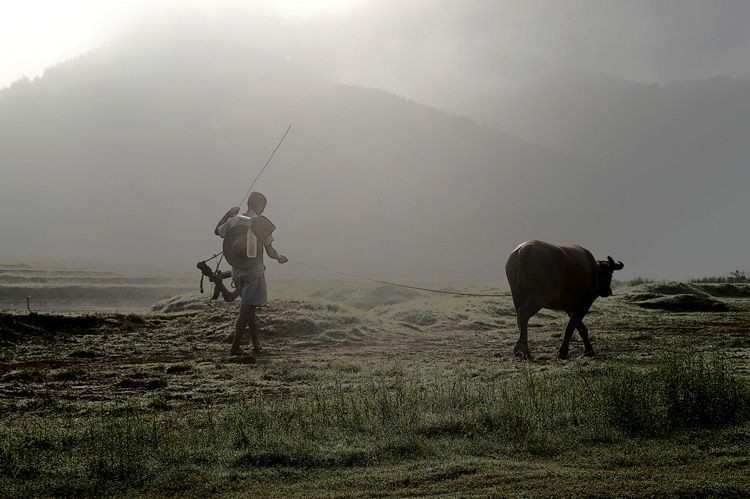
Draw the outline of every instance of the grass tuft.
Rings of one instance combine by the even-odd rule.
[[[728,362],[717,354],[711,355],[690,353],[686,354],[671,353],[660,360],[652,372],[622,371],[617,375],[608,376],[603,386],[604,404],[612,424],[634,434],[665,434],[681,428],[711,428],[747,420],[750,415],[750,389],[747,382],[732,371]]]

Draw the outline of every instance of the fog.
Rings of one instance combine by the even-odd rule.
[[[21,79],[0,92],[0,236],[0,260],[73,262],[185,270],[220,250],[213,226],[228,208],[236,206],[290,122],[293,129],[255,188],[269,197],[266,214],[277,226],[276,249],[295,260],[388,279],[502,279],[505,258],[518,243],[531,238],[579,242],[602,258],[611,255],[626,264],[621,276],[672,277],[714,275],[750,267],[749,167],[750,149],[750,36],[746,28],[750,7],[746,2],[588,2],[360,2],[346,8],[332,2],[315,11],[293,4],[197,3],[190,9],[136,12],[109,41],[47,69],[40,78]],[[299,266],[268,264],[270,274],[281,277],[331,277]]]

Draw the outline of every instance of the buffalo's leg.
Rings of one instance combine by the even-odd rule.
[[[594,356],[595,352],[590,342],[588,334],[588,328],[584,325],[582,321],[579,321],[576,327],[583,341],[585,347],[584,356]]]
[[[576,326],[580,323],[581,319],[578,314],[570,314],[570,318],[565,330],[563,340],[561,346],[558,351],[558,358],[562,359],[566,359],[568,357],[569,349],[569,343]]]
[[[530,300],[527,300],[518,307],[517,316],[517,321],[520,333],[519,340],[518,340],[514,349],[514,355],[519,356],[525,359],[530,359],[531,357],[530,351],[528,347],[528,323],[531,317],[541,310],[542,306]]]
[[[240,346],[243,333],[245,327],[250,325],[251,321],[255,314],[255,306],[244,304],[240,304],[240,313],[235,325],[235,333],[231,350],[231,354],[236,355],[241,355],[243,352]]]

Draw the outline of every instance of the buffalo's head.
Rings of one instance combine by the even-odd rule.
[[[599,296],[603,297],[607,297],[613,294],[611,287],[612,276],[614,271],[621,270],[625,265],[619,261],[616,262],[610,255],[607,260],[597,262],[599,282]]]

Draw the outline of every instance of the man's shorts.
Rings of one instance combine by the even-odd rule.
[[[262,274],[259,276],[243,276],[236,283],[237,287],[240,291],[241,301],[242,305],[263,306],[267,305],[267,290],[265,278]]]

